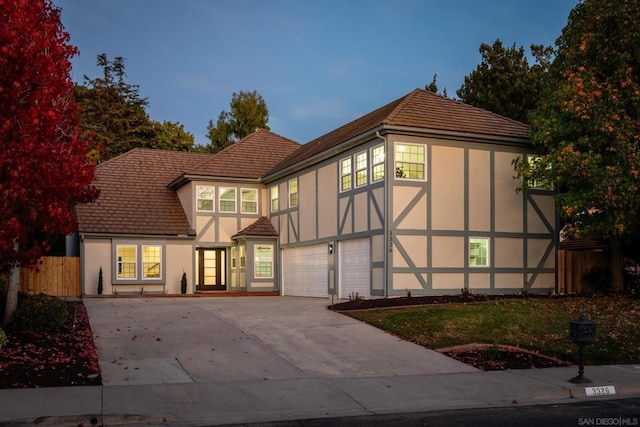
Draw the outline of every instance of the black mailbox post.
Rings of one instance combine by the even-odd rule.
[[[584,347],[595,340],[596,328],[596,323],[586,318],[586,317],[583,313],[580,318],[574,321],[570,321],[570,339],[578,345],[579,351],[579,371],[577,376],[568,381],[576,384],[585,383],[591,383],[592,381],[588,378],[584,376],[584,364],[583,359]]]

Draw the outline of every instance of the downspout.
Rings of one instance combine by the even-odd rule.
[[[384,234],[383,239],[384,250],[383,265],[384,274],[383,275],[384,279],[383,288],[383,296],[388,298],[388,290],[389,276],[388,267],[389,249],[388,245],[390,244],[388,235],[389,231],[388,221],[389,215],[389,208],[388,204],[389,196],[389,177],[387,160],[388,158],[388,150],[386,138],[381,135],[380,131],[376,131],[375,137],[383,140],[385,155],[384,163],[385,167],[384,192],[383,200],[384,206],[383,212],[384,212],[383,230]]]

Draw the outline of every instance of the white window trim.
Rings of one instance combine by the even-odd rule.
[[[353,169],[354,171],[354,178],[353,180],[354,188],[362,187],[368,185],[370,181],[368,168],[369,164],[369,159],[368,152],[369,151],[365,150],[355,154],[353,163],[354,165]],[[364,171],[366,175],[366,179],[364,184],[358,184],[358,172]],[[365,164],[364,168],[358,168],[358,156],[363,155],[364,153],[365,159]]]
[[[384,180],[386,175],[386,168],[382,169],[384,170],[383,177],[378,179],[375,179],[374,167],[381,165],[385,166],[385,162],[386,154],[384,149],[385,147],[383,143],[379,145],[371,148],[370,151],[370,182],[372,183]],[[382,148],[383,152],[382,161],[379,162],[375,162],[374,150],[379,149],[377,148]]]
[[[259,211],[259,193],[258,189],[254,188],[241,188],[240,191],[240,207],[241,213],[250,214],[257,214]],[[243,202],[245,202],[245,201],[242,196],[244,191],[250,191],[255,193],[255,198],[254,202],[256,207],[255,211],[245,211],[243,208]],[[253,201],[248,200],[247,202],[251,202]]]
[[[138,260],[138,245],[134,244],[116,244],[116,248],[115,252],[116,256],[116,274],[115,281],[131,281],[138,280],[138,269],[139,265]],[[118,257],[119,249],[122,247],[133,247],[135,255],[134,262],[135,267],[134,268],[134,277],[119,277],[118,273],[121,269],[121,262]]]
[[[270,211],[273,212],[278,212],[279,210],[279,186],[277,185],[273,185],[275,186],[270,187]],[[274,209],[274,201],[278,203],[277,204],[276,209]],[[274,198],[274,189],[276,194]]]
[[[140,256],[141,260],[140,259],[141,280],[148,281],[158,281],[162,280],[163,276],[163,271],[164,267],[163,262],[163,246],[154,244],[141,244],[140,247],[141,252]],[[159,264],[160,266],[159,277],[145,277],[144,270],[144,247],[158,247],[160,250],[160,259]]]
[[[238,193],[237,188],[233,187],[220,187],[219,189],[218,200],[218,212],[221,213],[229,213],[229,214],[233,213],[237,213],[238,209]],[[233,211],[225,210],[221,209],[223,199],[222,198],[222,194],[227,190],[233,190],[234,194],[234,209]],[[224,201],[230,201],[230,199],[224,199]]]
[[[470,268],[489,268],[491,264],[490,253],[490,238],[487,237],[471,236],[468,239],[468,244],[469,256],[468,263]],[[471,256],[470,251],[471,253],[471,246],[472,240],[482,240],[486,241],[486,265],[479,265],[471,264],[470,260]]]
[[[339,164],[339,181],[340,193],[352,190],[354,188],[353,167],[353,161],[351,157],[340,159]],[[349,188],[344,188],[343,183],[343,178],[348,175],[350,178],[350,184]],[[343,163],[349,160],[349,174],[343,174]]]
[[[288,203],[290,208],[299,206],[299,185],[298,178],[294,178],[288,181]],[[296,183],[296,192],[292,193],[291,189],[291,185],[292,181]],[[296,203],[292,204],[291,200],[291,196],[296,193]]]
[[[195,193],[196,203],[196,211],[199,212],[206,212],[208,213],[215,212],[216,199],[216,195],[215,186],[205,185],[196,185]],[[198,189],[203,187],[206,187],[211,188],[213,192],[211,198],[211,199],[200,198]],[[198,200],[211,200],[212,202],[212,209],[210,210],[205,210],[199,209]]]
[[[270,260],[271,269],[270,267],[271,275],[269,276],[258,276],[257,274],[258,270],[257,265],[259,261],[258,260],[256,255],[253,265],[254,267],[254,278],[257,279],[273,279],[274,277],[274,246],[269,244],[266,244],[262,245],[256,245],[254,250],[257,252],[258,247],[270,248],[271,252],[271,262]],[[264,262],[266,261],[261,261]]]
[[[393,162],[394,170],[394,176],[396,180],[408,181],[427,182],[428,171],[427,167],[428,159],[427,146],[426,144],[410,143],[402,142],[397,140],[394,145],[394,164]],[[421,178],[410,178],[398,177],[396,173],[396,165],[398,161],[396,157],[396,149],[398,145],[409,146],[418,146],[424,148],[424,177],[420,179]]]

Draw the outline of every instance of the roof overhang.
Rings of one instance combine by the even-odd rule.
[[[81,239],[88,238],[99,238],[136,239],[154,239],[177,240],[195,240],[195,233],[192,235],[177,235],[173,234],[169,235],[157,234],[149,235],[151,234],[120,234],[116,233],[94,232],[87,232],[79,231],[78,234]]]
[[[168,184],[168,188],[175,191],[188,183],[192,181],[213,181],[236,182],[241,182],[260,183],[262,179],[256,178],[243,178],[233,177],[215,176],[201,175],[183,174]]]

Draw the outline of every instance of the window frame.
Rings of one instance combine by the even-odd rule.
[[[368,169],[369,160],[368,155],[368,149],[363,151],[355,154],[354,157],[354,174],[355,188],[363,187],[369,184]],[[363,172],[364,176],[364,182],[360,184],[360,179]],[[359,159],[360,156],[364,156],[364,166]]]
[[[270,188],[270,206],[271,212],[278,212],[279,210],[279,185],[275,185],[271,187]]]
[[[255,279],[274,279],[274,245],[270,244],[256,244],[254,247],[254,271],[253,271]],[[270,255],[268,260],[263,260],[259,259],[258,251],[261,249],[268,249]],[[265,264],[268,268],[269,275],[261,275],[261,268],[258,266],[263,264]]]
[[[205,185],[196,185],[196,212],[205,212],[209,213],[211,212],[215,212],[215,205],[216,195],[215,190],[216,190],[215,186]],[[211,198],[201,198],[199,190],[203,188],[210,188],[212,193]],[[211,209],[201,209],[199,201],[211,201]]]
[[[297,176],[296,178],[290,179],[288,182],[288,194],[289,206],[290,208],[297,207],[299,203],[299,184]],[[293,183],[295,187],[295,191],[292,191],[292,185]]]
[[[220,187],[218,195],[218,213],[237,213],[237,206],[238,192],[236,187]],[[222,209],[222,205],[223,201],[226,202],[231,202],[231,199],[222,199],[223,194],[228,191],[233,191],[234,196],[233,201],[234,210],[230,210]]]
[[[163,257],[163,249],[162,245],[154,244],[140,244],[141,260],[140,264],[141,270],[141,280],[148,281],[157,281],[162,279],[163,275],[164,268]],[[159,261],[156,262],[159,266],[159,272],[157,277],[148,277],[145,273],[145,264],[150,263],[147,261],[145,261],[145,248],[152,248],[155,247],[159,249]]]
[[[384,143],[379,145],[371,148],[371,152],[370,156],[371,160],[370,162],[371,174],[371,181],[372,183],[384,180],[385,178],[385,160],[386,156]],[[376,157],[375,150],[382,149],[381,158],[379,161],[376,161]],[[376,178],[377,175],[375,169],[381,166],[382,170],[382,174],[381,177]]]
[[[396,180],[411,181],[416,181],[423,182],[427,181],[427,146],[424,144],[411,143],[399,142],[395,142],[394,149],[394,170],[396,171],[395,176]],[[422,162],[414,161],[398,160],[398,148],[402,146],[409,147],[415,147],[422,148],[424,160]],[[413,165],[423,165],[423,177],[421,178],[398,176],[398,163]]]
[[[259,200],[259,194],[258,189],[254,188],[240,188],[240,205],[241,213],[246,214],[256,214],[259,212],[259,208],[258,204]],[[252,201],[244,199],[244,192],[250,192],[255,194],[255,199]],[[244,203],[251,203],[255,204],[255,210],[250,211],[244,209]]]
[[[340,160],[339,165],[340,181],[340,192],[350,191],[353,187],[353,165],[351,157],[347,157]]]
[[[124,243],[122,244],[115,244],[115,261],[115,281],[138,281],[138,249],[136,244]],[[134,248],[134,261],[121,261],[120,255],[120,248]],[[120,275],[123,270],[123,265],[126,264],[133,264],[133,277],[121,277]]]
[[[468,264],[470,268],[490,268],[490,238],[486,237],[470,236],[468,239],[468,252],[469,250],[468,259]],[[476,248],[472,248],[472,244],[476,243],[480,243],[482,245],[482,242],[486,243],[484,258],[486,259],[484,264],[478,264],[472,263],[472,251]],[[476,256],[478,257],[473,257],[474,259],[478,258],[482,259],[482,255]],[[481,247],[478,249],[482,249],[482,246]]]

